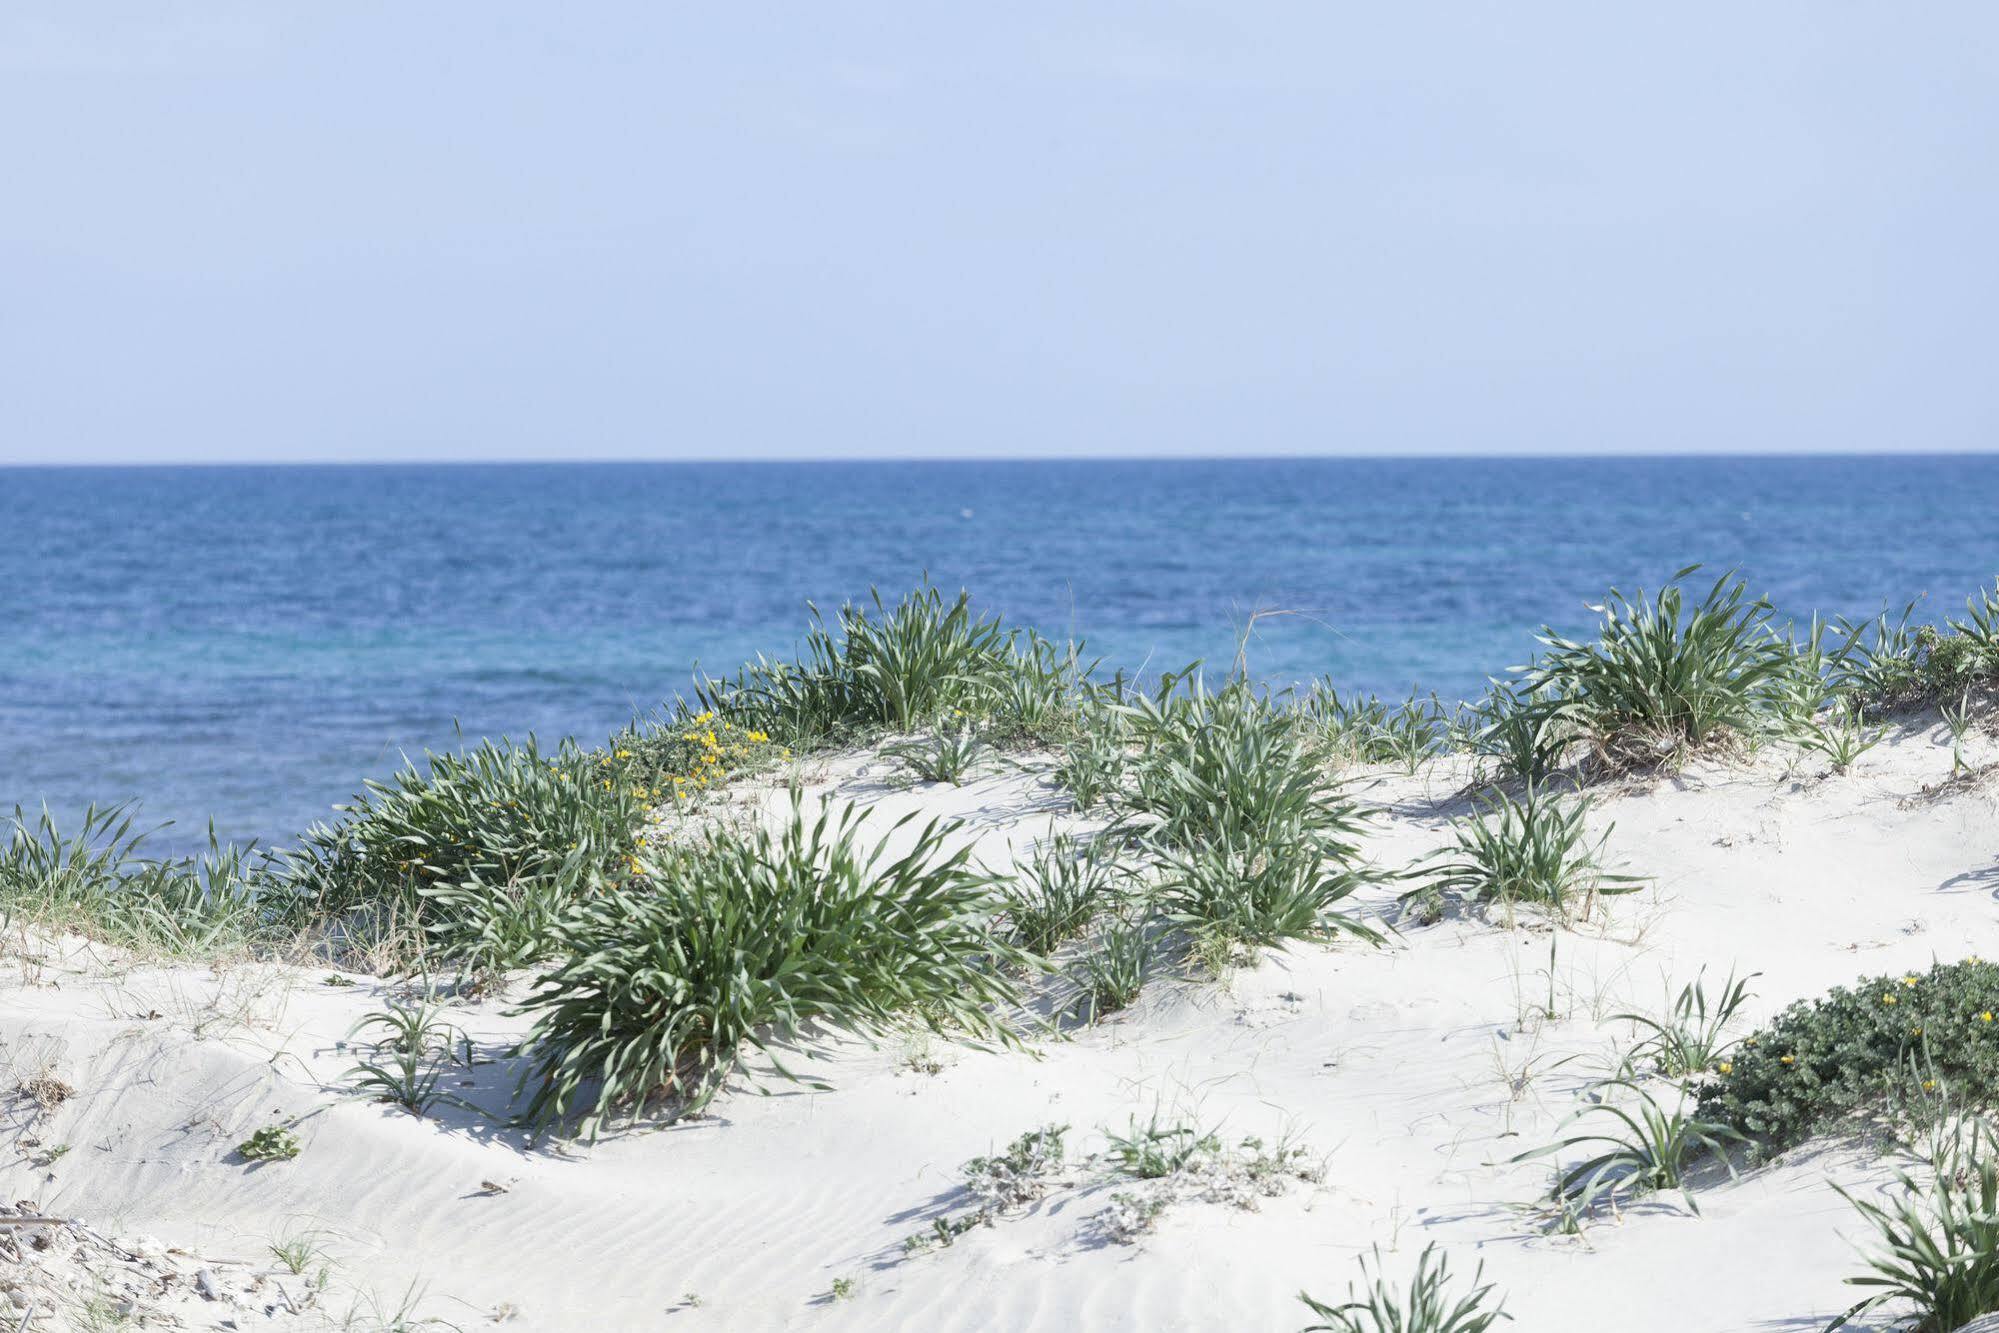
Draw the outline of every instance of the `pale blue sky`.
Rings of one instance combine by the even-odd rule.
[[[13,0],[0,15],[0,461],[1987,449],[1999,446],[1999,4],[1960,3],[1169,5],[330,3]]]

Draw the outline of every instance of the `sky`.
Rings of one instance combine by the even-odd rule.
[[[0,13],[0,462],[1913,451],[1999,448],[1999,4],[1546,4],[727,4],[13,0]]]

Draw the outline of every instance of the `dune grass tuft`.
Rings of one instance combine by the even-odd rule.
[[[1473,1274],[1467,1291],[1457,1291],[1446,1256],[1431,1245],[1422,1251],[1406,1289],[1393,1288],[1381,1275],[1383,1265],[1379,1249],[1374,1252],[1372,1270],[1363,1262],[1364,1287],[1349,1287],[1349,1299],[1338,1305],[1327,1305],[1302,1292],[1299,1298],[1320,1321],[1307,1327],[1304,1333],[1486,1333],[1498,1320],[1511,1320],[1503,1311],[1503,1302],[1492,1298],[1493,1287],[1483,1282],[1482,1264]]]
[[[999,906],[989,881],[967,865],[968,849],[946,850],[952,825],[900,821],[872,843],[863,840],[864,814],[822,802],[814,815],[798,804],[781,828],[720,829],[698,845],[648,854],[639,880],[606,889],[580,906],[559,928],[560,961],[537,981],[520,1008],[536,1021],[524,1045],[524,1121],[544,1131],[570,1127],[592,1139],[617,1118],[637,1116],[654,1096],[672,1095],[685,1110],[703,1106],[750,1048],[764,1053],[778,1078],[795,1078],[774,1052],[813,1024],[873,1036],[905,1021],[1002,1042],[1012,1035],[993,1007],[1016,998],[1006,970],[1032,960],[992,932]]]
[[[1572,722],[1603,764],[1614,770],[1655,766],[1719,744],[1753,742],[1770,731],[1794,653],[1789,638],[1777,625],[1769,601],[1749,595],[1745,581],[1723,574],[1699,600],[1690,600],[1681,585],[1698,567],[1685,567],[1652,598],[1640,590],[1630,598],[1613,588],[1604,602],[1592,608],[1601,620],[1594,640],[1572,641],[1547,628],[1543,632],[1544,655],[1525,672],[1525,688],[1558,700],[1561,714]]]

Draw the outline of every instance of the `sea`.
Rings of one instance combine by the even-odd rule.
[[[698,670],[723,673],[757,654],[790,654],[811,612],[930,581],[1011,622],[1084,643],[1105,672],[1245,668],[1275,689],[1327,678],[1344,691],[1467,699],[1534,653],[1540,627],[1579,631],[1607,588],[1651,588],[1697,562],[1700,580],[1735,568],[1789,616],[1951,615],[1999,573],[1999,456],[1761,457],[0,468],[0,805],[72,823],[87,805],[134,802],[158,852],[193,850],[209,836],[281,847],[374,776],[474,737],[576,736],[591,743],[688,690]]]

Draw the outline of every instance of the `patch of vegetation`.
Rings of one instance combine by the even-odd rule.
[[[249,849],[218,845],[211,827],[209,852],[202,857],[152,858],[142,850],[150,831],[135,829],[131,807],[92,808],[85,812],[75,833],[64,834],[46,809],[33,821],[17,806],[9,839],[0,853],[0,917],[53,930],[71,930],[138,951],[178,957],[202,957],[239,951],[286,936],[292,915],[289,900],[265,859]]]
[[[1022,674],[1044,679],[1064,670],[1054,658],[1033,647],[1022,653],[1017,632],[1005,629],[999,620],[976,615],[965,592],[950,600],[928,583],[889,608],[878,592],[871,592],[872,607],[845,605],[830,628],[816,608],[795,662],[761,658],[743,667],[732,680],[705,678],[696,689],[700,704],[742,727],[754,729],[796,746],[824,744],[885,731],[908,733],[957,713],[977,715],[1010,695]],[[1028,690],[1039,721],[1046,692]]]
[[[1916,1312],[1910,1333],[1954,1333],[1983,1315],[1999,1312],[1999,1134],[1985,1121],[1961,1122],[1930,1157],[1925,1183],[1900,1172],[1897,1182],[1901,1196],[1884,1205],[1840,1191],[1874,1230],[1876,1246],[1867,1256],[1869,1272],[1847,1280],[1848,1284],[1879,1289],[1828,1324],[1828,1333],[1886,1303],[1908,1303]]]
[[[1343,698],[1330,681],[1318,681],[1300,707],[1305,724],[1313,730],[1328,755],[1342,762],[1364,764],[1396,764],[1413,773],[1422,762],[1442,752],[1450,736],[1449,715],[1434,694],[1420,700],[1414,692],[1400,705],[1391,705],[1372,695]]]
[[[1124,877],[1115,840],[1103,836],[1082,841],[1067,833],[1057,833],[1020,869],[1016,878],[1001,884],[1006,918],[1014,939],[1028,952],[1045,957],[1086,932],[1099,913],[1116,901],[1119,883]]]
[[[1726,1124],[1693,1114],[1685,1097],[1676,1095],[1671,1104],[1662,1104],[1649,1090],[1626,1078],[1604,1084],[1630,1095],[1629,1103],[1605,1100],[1585,1107],[1572,1118],[1572,1123],[1587,1120],[1600,1127],[1592,1133],[1573,1135],[1513,1159],[1517,1162],[1562,1153],[1574,1148],[1597,1149],[1579,1163],[1559,1168],[1551,1192],[1565,1229],[1576,1229],[1603,1205],[1614,1208],[1635,1197],[1668,1190],[1678,1190],[1690,1211],[1699,1212],[1686,1179],[1694,1164],[1711,1157],[1725,1161],[1724,1150],[1744,1137]]]
[[[1160,1179],[1183,1170],[1199,1156],[1218,1152],[1222,1146],[1219,1132],[1202,1130],[1187,1122],[1163,1121],[1156,1111],[1148,1122],[1141,1126],[1134,1118],[1127,1133],[1107,1132],[1107,1157],[1119,1173],[1136,1180]]]
[[[1156,694],[1127,708],[1140,747],[1124,820],[1162,867],[1152,899],[1165,920],[1192,933],[1198,951],[1211,954],[1345,933],[1376,942],[1379,934],[1338,906],[1366,879],[1352,836],[1362,823],[1359,808],[1327,780],[1309,732],[1288,712],[1238,680],[1209,693],[1196,677],[1166,680]]]
[[[1561,708],[1561,702],[1544,690],[1531,690],[1507,683],[1495,683],[1483,699],[1466,709],[1457,720],[1457,734],[1464,749],[1493,761],[1493,778],[1539,785],[1559,770],[1578,729]]]
[[[1701,1113],[1757,1138],[1771,1151],[1782,1151],[1817,1133],[1870,1124],[1901,1126],[1926,1120],[1941,1097],[1975,1109],[1999,1106],[1999,965],[1974,958],[1957,963],[1933,965],[1928,971],[1877,976],[1788,1007],[1716,1065],[1714,1077],[1701,1089]]]
[[[1798,723],[1791,731],[1792,739],[1803,749],[1823,755],[1830,763],[1835,773],[1845,773],[1858,758],[1883,740],[1887,734],[1885,728],[1868,726],[1862,705],[1855,699],[1846,696],[1837,701],[1825,712]]]
[[[1682,988],[1662,1017],[1630,1012],[1613,1015],[1610,1021],[1629,1021],[1644,1031],[1641,1039],[1625,1054],[1624,1065],[1629,1070],[1648,1065],[1661,1076],[1680,1081],[1703,1078],[1720,1068],[1740,1042],[1727,1036],[1725,1032],[1748,999],[1747,982],[1756,976],[1738,979],[1732,972],[1718,994],[1711,999],[1700,976]]]
[[[975,1158],[965,1164],[963,1170],[967,1186],[982,1208],[1002,1213],[1016,1211],[1042,1199],[1063,1172],[1066,1162],[1066,1125],[1052,1124],[1021,1134],[1000,1154]]]
[[[1560,715],[1572,723],[1605,768],[1614,771],[1662,765],[1719,745],[1749,743],[1767,735],[1779,713],[1794,651],[1766,599],[1750,597],[1742,579],[1724,574],[1698,601],[1689,601],[1679,584],[1700,566],[1685,567],[1653,598],[1640,590],[1630,598],[1615,589],[1594,609],[1601,621],[1595,639],[1575,642],[1545,627],[1540,638],[1547,651],[1524,674],[1525,689],[1559,701]]]
[[[1318,1181],[1322,1171],[1303,1146],[1286,1137],[1270,1144],[1252,1135],[1232,1144],[1223,1138],[1218,1127],[1205,1129],[1185,1120],[1165,1120],[1156,1111],[1143,1126],[1134,1118],[1127,1133],[1106,1132],[1107,1147],[1101,1159],[1113,1177],[1133,1182],[1137,1188],[1115,1193],[1094,1222],[1101,1233],[1115,1243],[1130,1244],[1149,1232],[1170,1205],[1187,1199],[1255,1209],[1261,1199],[1281,1194],[1294,1180]]]
[[[253,1162],[285,1161],[294,1159],[300,1155],[302,1146],[296,1134],[287,1127],[274,1125],[259,1129],[237,1146],[237,1153],[246,1160]]]
[[[1891,621],[1886,613],[1871,622],[1847,626],[1853,648],[1842,676],[1842,686],[1870,703],[1899,708],[1942,704],[1999,687],[1999,585],[1968,598],[1962,619],[1946,618],[1941,625],[1911,626],[1915,604],[1906,607],[1898,620]]]
[[[960,786],[987,755],[989,747],[973,726],[961,721],[955,721],[933,728],[927,736],[913,741],[883,747],[882,755],[899,761],[915,781]]]
[[[427,989],[424,994],[409,1000],[391,1000],[386,1010],[367,1014],[355,1026],[354,1035],[377,1030],[383,1035],[373,1043],[371,1055],[347,1073],[348,1080],[356,1089],[422,1117],[439,1101],[461,1106],[468,1104],[440,1086],[450,1070],[470,1063],[470,1041],[450,1020],[435,995]]]
[[[794,1038],[808,1022],[873,1035],[913,1017],[934,1031],[955,1030],[980,1039],[1007,1040],[1011,1034],[991,1007],[1016,998],[1007,968],[1027,966],[1031,958],[991,930],[999,906],[989,880],[967,867],[968,848],[945,850],[955,826],[933,821],[915,828],[903,851],[889,851],[907,817],[870,845],[862,842],[863,813],[822,802],[814,818],[798,804],[780,829],[717,830],[699,844],[646,854],[637,882],[611,886],[578,907],[559,927],[560,961],[536,983],[520,1007],[536,1021],[524,1045],[525,1122],[545,1131],[569,1127],[592,1139],[617,1116],[636,1116],[652,1097],[671,1093],[687,1110],[702,1107],[749,1046],[767,1055],[777,1076],[795,1078],[775,1057],[769,1042]]]
[[[1089,812],[1105,800],[1119,795],[1128,761],[1129,732],[1124,713],[1115,708],[1101,707],[1085,711],[1080,717],[1079,734],[1066,745],[1052,775],[1057,784],[1071,793],[1078,812]]]
[[[1474,816],[1453,822],[1454,847],[1445,849],[1418,870],[1426,882],[1406,896],[1445,895],[1473,903],[1535,904],[1560,915],[1586,916],[1598,896],[1632,892],[1643,886],[1639,877],[1604,870],[1601,852],[1611,830],[1592,838],[1585,824],[1590,805],[1583,796],[1561,800],[1530,784],[1519,799],[1497,789],[1486,794]]]
[[[1165,920],[1191,932],[1205,952],[1227,954],[1242,948],[1275,947],[1294,940],[1324,940],[1343,934],[1371,943],[1381,943],[1382,934],[1340,906],[1367,878],[1362,871],[1328,860],[1328,843],[1296,829],[1283,829],[1257,836],[1247,833],[1229,834],[1223,841],[1161,852],[1162,876],[1154,890],[1154,900]]]
[[[709,710],[698,712],[679,710],[625,728],[595,755],[599,783],[607,778],[643,794],[642,799],[654,805],[666,797],[682,803],[695,800],[732,779],[767,768],[790,756],[789,748],[778,744],[764,731],[743,727]]]
[[[407,932],[406,955],[454,960],[475,971],[499,971],[545,959],[557,919],[596,881],[629,869],[639,826],[655,796],[628,779],[611,755],[587,755],[567,740],[546,757],[532,738],[524,744],[484,741],[462,752],[427,755],[423,766],[407,765],[386,782],[369,782],[336,822],[311,827],[286,859],[287,890],[313,918],[331,921],[354,915]]]
[[[1238,680],[1210,693],[1198,677],[1168,676],[1156,695],[1126,707],[1140,748],[1135,764],[1135,781],[1124,802],[1151,844],[1177,850],[1220,845],[1268,845],[1280,836],[1310,838],[1327,856],[1350,860],[1358,853],[1350,839],[1360,826],[1359,810],[1326,775],[1308,730],[1299,724],[1298,716]]]
[[[1299,1298],[1321,1322],[1308,1326],[1303,1333],[1486,1333],[1498,1320],[1511,1320],[1490,1284],[1484,1283],[1482,1263],[1474,1272],[1466,1290],[1459,1290],[1451,1275],[1447,1257],[1430,1244],[1422,1252],[1406,1288],[1392,1287],[1382,1275],[1384,1267],[1379,1249],[1374,1252],[1372,1270],[1363,1260],[1361,1288],[1349,1284],[1348,1299],[1339,1305],[1327,1305],[1302,1292]]]
[[[1095,948],[1080,960],[1077,969],[1082,995],[1081,1006],[1086,1017],[1093,1022],[1106,1015],[1127,1008],[1138,999],[1152,969],[1155,951],[1152,932],[1143,920],[1118,922],[1099,936]]]

